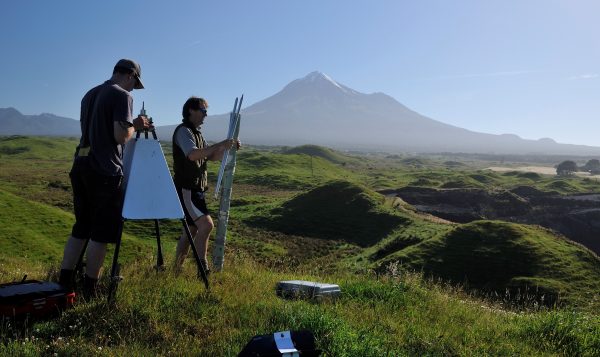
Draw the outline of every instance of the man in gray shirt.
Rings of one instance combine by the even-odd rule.
[[[194,238],[194,242],[198,250],[202,264],[207,272],[209,271],[206,257],[207,251],[208,239],[214,225],[206,204],[204,194],[208,188],[207,175],[207,160],[221,160],[225,151],[229,149],[234,145],[241,146],[240,142],[233,139],[228,139],[213,145],[208,146],[199,129],[207,115],[208,104],[204,98],[192,97],[185,102],[182,111],[183,121],[175,130],[172,141],[173,145],[174,181],[186,218],[187,223]],[[189,250],[189,243],[183,233],[177,245],[175,263],[176,270],[180,268]]]
[[[120,59],[115,66],[112,76],[109,80],[87,92],[82,100],[80,117],[82,133],[70,174],[73,190],[74,207],[76,219],[72,232],[65,246],[59,282],[68,288],[73,288],[73,272],[86,243],[90,239],[87,249],[86,275],[84,281],[84,296],[95,297],[97,282],[106,253],[107,243],[115,243],[121,231],[122,179],[122,145],[130,139],[134,131],[150,127],[148,119],[142,116],[132,119],[133,98],[129,93],[134,89],[142,89],[140,65],[130,59]]]

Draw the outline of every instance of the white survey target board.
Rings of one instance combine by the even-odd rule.
[[[128,142],[124,148],[124,188],[125,194],[122,212],[122,217],[126,219],[182,219],[184,214],[172,178],[159,141],[152,138],[137,138]]]

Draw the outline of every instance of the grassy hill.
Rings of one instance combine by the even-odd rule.
[[[225,273],[213,276],[211,293],[206,294],[194,276],[193,266],[188,262],[184,275],[174,276],[170,271],[157,275],[153,269],[152,242],[126,237],[123,246],[125,280],[119,287],[117,306],[106,306],[103,301],[79,305],[56,320],[32,324],[25,330],[16,330],[5,324],[0,329],[0,353],[7,355],[90,355],[143,355],[166,354],[235,355],[253,335],[281,330],[308,328],[316,334],[318,346],[330,356],[360,356],[444,354],[469,355],[477,353],[541,355],[558,353],[592,355],[600,350],[598,317],[563,311],[545,311],[516,315],[499,310],[491,303],[473,301],[451,286],[432,284],[415,275],[389,276],[377,281],[368,276],[342,274],[318,275],[294,268],[277,271],[255,263],[244,251],[228,249]],[[3,215],[0,233],[3,249],[0,272],[3,281],[17,279],[27,273],[32,278],[44,278],[59,255],[73,218],[58,209],[24,200],[4,192],[1,197]],[[276,298],[273,289],[275,282],[286,279],[309,279],[340,284],[344,293],[340,301],[317,304]],[[167,260],[173,253],[173,245],[166,245]],[[23,229],[12,229],[17,221]]]
[[[59,160],[72,159],[78,140],[73,138],[69,139],[59,138],[22,136],[10,136],[0,137],[0,159],[14,158],[19,159]]]
[[[165,223],[163,245],[168,270],[158,274],[154,269],[155,240],[145,222],[127,222],[122,257],[124,281],[120,284],[116,306],[108,306],[102,301],[81,303],[55,320],[30,323],[17,329],[5,320],[0,326],[0,355],[180,355],[235,356],[252,336],[290,329],[311,329],[326,356],[439,355],[526,355],[537,356],[570,355],[600,355],[600,329],[597,258],[588,251],[538,227],[483,221],[458,226],[417,212],[405,203],[386,200],[370,188],[396,187],[422,178],[437,186],[452,181],[478,185],[548,184],[545,178],[517,177],[466,169],[412,168],[408,164],[369,158],[345,167],[314,156],[312,170],[305,154],[283,154],[252,149],[240,151],[235,180],[224,272],[213,274],[208,294],[197,280],[191,258],[178,276],[170,268],[178,225]],[[42,280],[56,271],[73,219],[68,202],[71,198],[67,175],[75,140],[40,138],[12,138],[0,141],[0,170],[0,275],[2,281],[18,280],[25,274]],[[461,287],[468,275],[469,288],[540,286],[548,293],[561,292],[569,306],[550,309],[539,305],[506,306],[493,296],[484,297]],[[319,303],[282,300],[273,293],[277,280],[305,279],[340,284],[343,293],[339,300]],[[578,190],[594,187],[598,183],[566,179]],[[209,197],[209,205],[215,212],[217,203]],[[212,179],[219,165],[211,164]],[[376,274],[369,268],[383,266]],[[430,165],[429,160],[422,160],[420,166]]]
[[[61,260],[65,242],[70,234],[74,219],[73,215],[60,209],[36,202],[24,199],[0,189],[0,244],[2,248],[0,255],[0,262],[6,261],[17,262],[26,266],[31,262],[42,264],[55,264]],[[130,260],[142,254],[151,254],[156,248],[155,240],[134,238],[126,234],[123,237],[123,248],[121,256],[124,261]],[[173,246],[173,243],[166,242],[166,246]]]
[[[361,246],[368,246],[380,240],[406,220],[402,217],[383,207],[383,196],[360,186],[344,181],[333,181],[298,195],[272,210],[262,217],[258,217],[253,221],[258,225],[289,234],[327,239],[342,240],[355,243]]]
[[[306,189],[333,179],[355,179],[356,175],[324,158],[318,157],[312,157],[302,154],[282,154],[263,152],[255,150],[241,150],[238,154],[238,159],[236,169],[236,182],[265,186],[277,189]],[[216,173],[218,169],[218,163],[212,165]]]
[[[345,163],[349,161],[355,161],[357,159],[346,156],[331,149],[325,147],[314,145],[303,145],[283,150],[283,154],[302,154],[315,157],[319,157],[326,160],[336,164],[340,164]]]
[[[544,296],[545,302],[551,304],[562,298],[565,302],[579,302],[592,297],[600,290],[600,260],[594,253],[583,247],[540,227],[515,224],[497,221],[480,221],[462,225],[455,225],[433,222],[406,211],[393,211],[384,205],[383,197],[365,188],[348,182],[333,181],[296,196],[271,209],[249,219],[250,224],[292,235],[344,241],[367,249],[352,263],[356,267],[369,262],[383,271],[390,262],[398,262],[410,270],[423,271],[429,275],[486,292],[515,292],[528,290],[531,298],[539,298]]]
[[[154,260],[142,257],[125,265],[122,272],[126,279],[119,286],[116,306],[108,306],[102,301],[81,303],[55,320],[30,324],[23,330],[4,324],[0,328],[0,355],[96,355],[113,356],[178,355],[235,356],[253,335],[291,329],[309,329],[315,334],[318,348],[324,350],[324,356],[441,355],[526,355],[535,356],[568,355],[594,355],[600,352],[600,320],[598,316],[566,311],[536,311],[517,314],[505,311],[486,301],[474,300],[451,286],[424,281],[419,275],[405,274],[400,277],[391,273],[376,280],[372,277],[352,274],[315,275],[298,269],[278,272],[257,264],[242,251],[229,252],[225,272],[211,276],[212,290],[207,293],[195,277],[193,266],[187,264],[183,274],[175,275],[170,271],[157,274],[151,267]],[[275,296],[274,286],[277,281],[291,279],[315,280],[340,284],[343,294],[339,300],[319,303],[283,300]],[[46,271],[22,265],[32,278],[43,276]],[[8,267],[2,264],[0,272]]]
[[[383,264],[395,261],[414,269],[421,270],[432,275],[484,291],[491,291],[503,293],[530,290],[530,295],[545,296],[546,302],[555,302],[558,298],[585,303],[600,289],[600,282],[597,278],[600,274],[600,258],[587,249],[549,231],[539,227],[522,225],[498,221],[476,221],[468,224],[460,225],[445,233],[411,246],[386,257]]]

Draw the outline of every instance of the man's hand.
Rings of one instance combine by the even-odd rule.
[[[240,149],[241,145],[241,141],[238,139],[226,139],[216,145],[219,145],[223,151],[228,150],[234,146],[235,144],[236,148],[236,149]]]
[[[152,129],[154,126],[150,122],[147,117],[142,115],[138,115],[138,117],[133,120],[133,125],[135,130],[138,131],[146,129]]]

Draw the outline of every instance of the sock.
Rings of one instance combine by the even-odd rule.
[[[206,259],[202,259],[201,257],[200,261],[201,265],[205,268],[204,269],[207,276],[209,275],[210,271],[208,264],[208,261]]]

